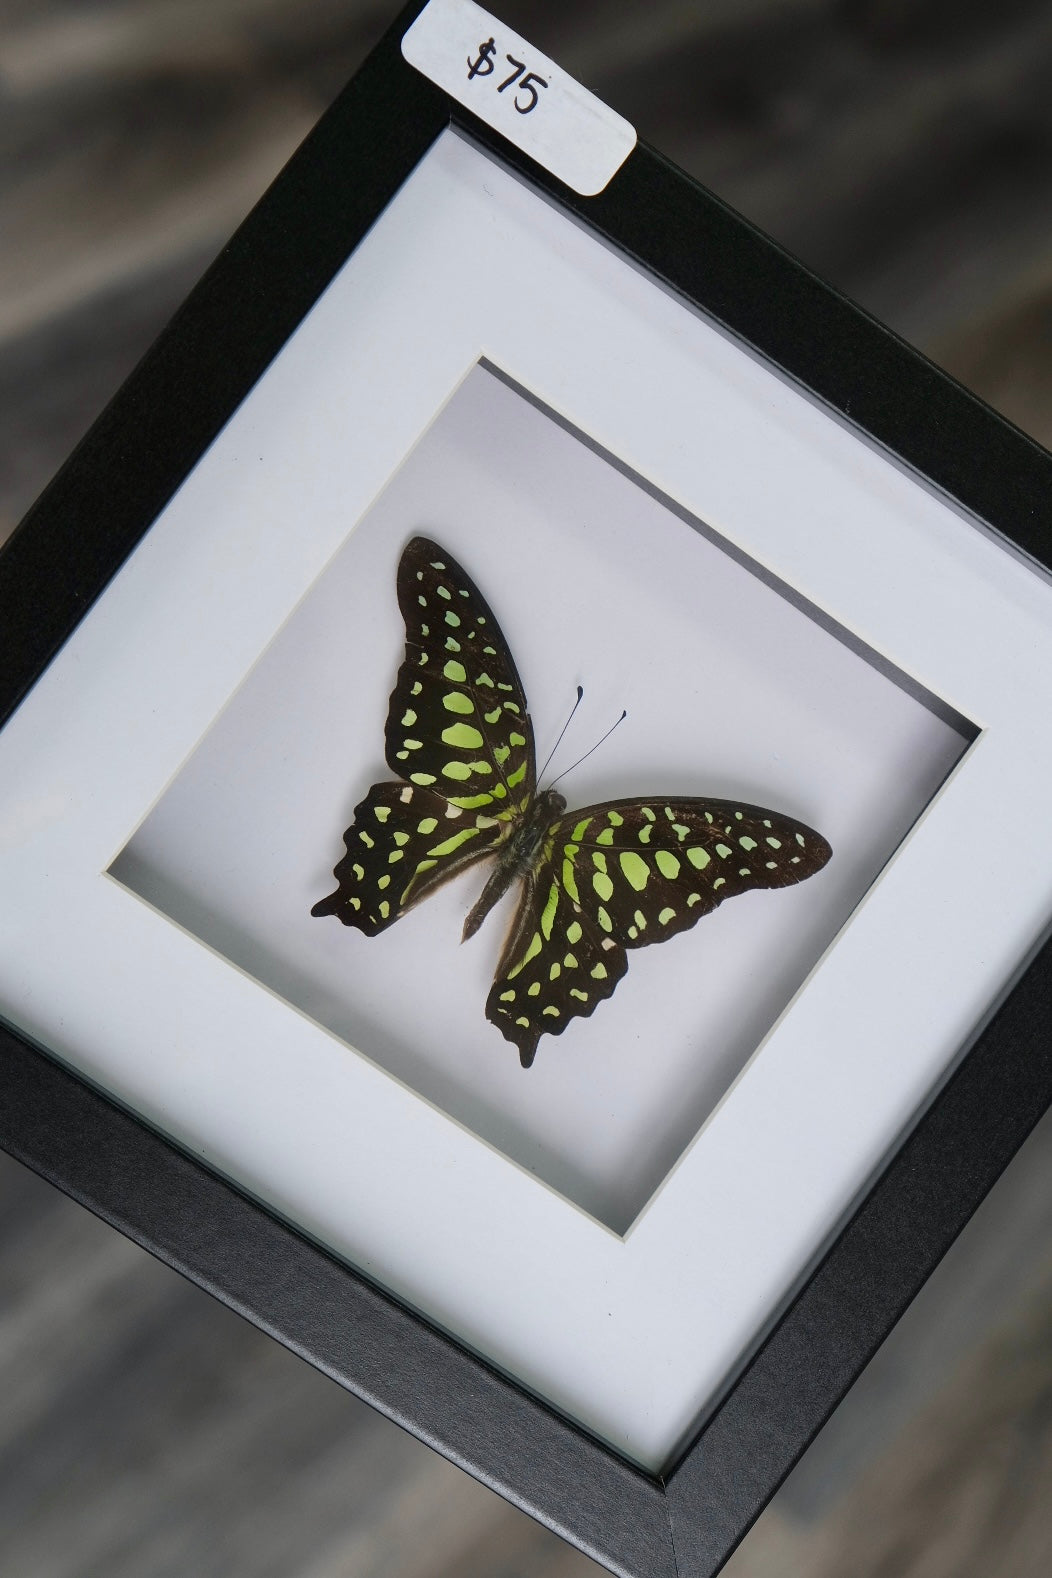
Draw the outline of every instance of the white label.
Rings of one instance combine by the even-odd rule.
[[[404,59],[576,192],[589,197],[603,190],[631,152],[637,140],[635,129],[528,43],[472,0],[431,0],[401,39]]]

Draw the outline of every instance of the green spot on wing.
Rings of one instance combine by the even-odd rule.
[[[642,891],[645,887],[650,874],[650,870],[646,862],[634,851],[621,851],[619,858],[621,869],[626,879],[636,891]]]
[[[471,725],[461,722],[450,725],[442,730],[441,738],[444,743],[455,748],[467,750],[476,750],[481,748],[484,743],[483,734]]]
[[[452,835],[441,843],[429,849],[428,854],[437,858],[452,853],[467,841],[476,836],[479,830],[474,826],[469,826]]]
[[[542,941],[540,933],[536,931],[522,959],[509,972],[509,979],[513,978],[541,951]]]

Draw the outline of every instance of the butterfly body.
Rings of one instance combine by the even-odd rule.
[[[551,789],[538,794],[519,823],[514,825],[495,857],[496,863],[478,900],[466,918],[461,939],[467,940],[476,933],[489,912],[515,882],[528,879],[538,863],[538,858],[546,840],[553,834],[566,805],[564,797]]]
[[[563,796],[551,788],[537,792],[533,734],[522,686],[500,627],[478,589],[445,549],[419,536],[404,549],[397,578],[399,603],[406,625],[406,652],[390,702],[385,738],[387,762],[400,780],[372,785],[345,835],[347,853],[334,870],[338,888],[312,909],[375,936],[447,880],[486,857],[494,859],[493,869],[463,928],[468,939],[512,884],[521,884],[520,900],[487,1000],[486,1015],[518,1049],[523,1067],[531,1066],[541,1034],[557,1034],[610,996],[627,970],[629,951],[686,930],[728,897],[757,888],[789,886],[815,873],[830,859],[830,845],[808,826],[765,808],[698,798],[636,798],[568,811]]]

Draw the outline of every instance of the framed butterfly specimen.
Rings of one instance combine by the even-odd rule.
[[[571,811],[554,787],[538,791],[534,735],[523,685],[498,622],[478,588],[449,552],[424,536],[412,538],[401,556],[397,578],[398,603],[406,625],[406,652],[390,702],[385,737],[387,763],[401,778],[372,786],[345,835],[347,853],[335,869],[338,888],[311,909],[375,937],[449,879],[487,858],[495,864],[463,927],[467,941],[515,881],[521,883],[521,896],[486,1005],[486,1015],[518,1049],[523,1068],[531,1067],[542,1034],[557,1035],[611,996],[628,969],[628,953],[691,928],[726,899],[755,889],[787,887],[818,873],[831,856],[829,843],[810,827],[772,810],[725,801],[655,796],[612,801]]]
[[[1052,726],[1052,464],[1049,457],[641,143],[600,193],[585,196],[406,61],[400,42],[421,7],[414,1],[245,224],[0,556],[0,1144],[623,1578],[713,1578],[1052,1099],[1049,1046]],[[562,685],[559,620],[577,584],[599,589],[573,630],[601,641],[624,586],[639,617],[627,701],[656,772],[622,801],[593,788],[575,806],[537,769],[530,717]],[[367,696],[346,683],[393,633],[390,547],[420,521],[443,519],[454,549],[414,538],[396,574],[407,642],[386,729],[387,780],[363,791],[332,894],[322,885],[351,806],[333,805],[359,769]],[[458,924],[447,876],[478,865],[470,932],[505,885],[521,889],[496,978],[441,1026],[431,1010]],[[479,366],[498,369],[572,443],[668,518],[640,533],[640,513],[565,507],[606,487],[520,425],[515,447]],[[501,582],[502,547],[543,538],[561,566],[523,689]],[[668,1161],[624,1216],[591,1209],[586,1163],[616,1176],[665,1125],[679,1125]],[[937,721],[950,763],[898,820],[887,811]],[[693,798],[706,769],[730,775],[760,740],[740,780],[776,809]],[[700,1081],[698,1042],[722,1047],[751,987],[762,1001],[734,1053]],[[699,541],[734,569],[706,621],[697,619]],[[668,780],[667,726],[695,704],[723,743],[694,735]],[[728,653],[754,690],[715,696],[702,655]],[[537,131],[559,88],[526,115],[481,71],[467,85]],[[1027,831],[1025,857],[978,833],[1004,805]],[[821,834],[783,814],[799,791],[822,784]],[[171,902],[129,873],[162,843]],[[311,906],[372,934],[416,910],[383,944],[318,926]],[[627,998],[667,969],[673,989],[633,1019]],[[738,925],[779,944],[778,973],[741,943]],[[865,699],[885,690],[902,729],[883,730]],[[644,716],[638,705],[672,662],[678,679]],[[524,576],[534,600],[552,588],[549,558]],[[786,942],[779,918],[811,907],[811,920]],[[453,920],[440,947],[427,930],[428,908]],[[634,951],[667,937],[615,992]],[[523,1079],[495,1030],[538,1068]],[[479,962],[495,919],[460,958]],[[450,60],[476,57],[492,22]],[[797,897],[759,891],[810,877]],[[770,631],[793,627],[793,663]],[[676,935],[743,893],[690,938]]]

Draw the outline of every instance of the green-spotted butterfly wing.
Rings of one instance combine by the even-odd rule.
[[[405,655],[390,700],[385,735],[386,763],[404,782],[375,784],[357,808],[345,838],[347,854],[334,870],[338,889],[314,906],[312,915],[332,915],[372,936],[384,929],[445,881],[493,851],[533,800],[536,776],[533,737],[522,686],[504,637],[484,598],[457,562],[429,538],[416,537],[405,547],[398,569],[397,594],[406,629]]]
[[[486,1006],[487,1016],[518,1049],[523,1066],[531,1065],[541,1034],[559,1034],[573,1018],[590,1015],[628,970],[627,950],[674,936],[734,894],[794,884],[819,871],[832,853],[824,838],[803,824],[763,808],[699,799],[634,799],[566,813],[563,798],[550,790],[537,794],[533,736],[522,686],[501,630],[480,592],[451,555],[432,541],[418,536],[409,543],[400,560],[396,590],[406,629],[405,655],[390,702],[385,735],[386,760],[400,781],[375,784],[358,806],[345,838],[347,853],[335,869],[337,890],[314,906],[313,915],[331,915],[374,936],[445,881],[487,856],[496,856],[495,869],[465,928],[468,935],[511,882],[521,881],[523,892]]]
[[[347,853],[334,869],[338,888],[311,909],[314,916],[332,915],[370,936],[380,933],[434,889],[491,852],[500,837],[497,825],[479,828],[477,816],[469,816],[430,790],[401,783],[384,782],[373,785],[364,800],[356,806],[352,824],[344,835]]]
[[[455,560],[427,538],[417,537],[410,542],[401,558],[397,581],[398,601],[406,626],[406,653],[390,703],[385,737],[387,765],[415,786],[430,788],[464,811],[487,813],[506,823],[526,808],[533,797],[536,779],[533,739],[523,688],[500,627],[478,589]]]
[[[806,825],[764,808],[706,799],[650,799],[604,803],[560,816],[546,838],[487,1001],[487,1015],[518,1048],[524,1066],[531,1064],[541,1034],[559,1034],[574,1017],[591,1015],[598,1003],[610,996],[628,967],[627,950],[662,941],[687,929],[729,897],[754,889],[790,886],[816,873],[831,856],[829,844]]]

